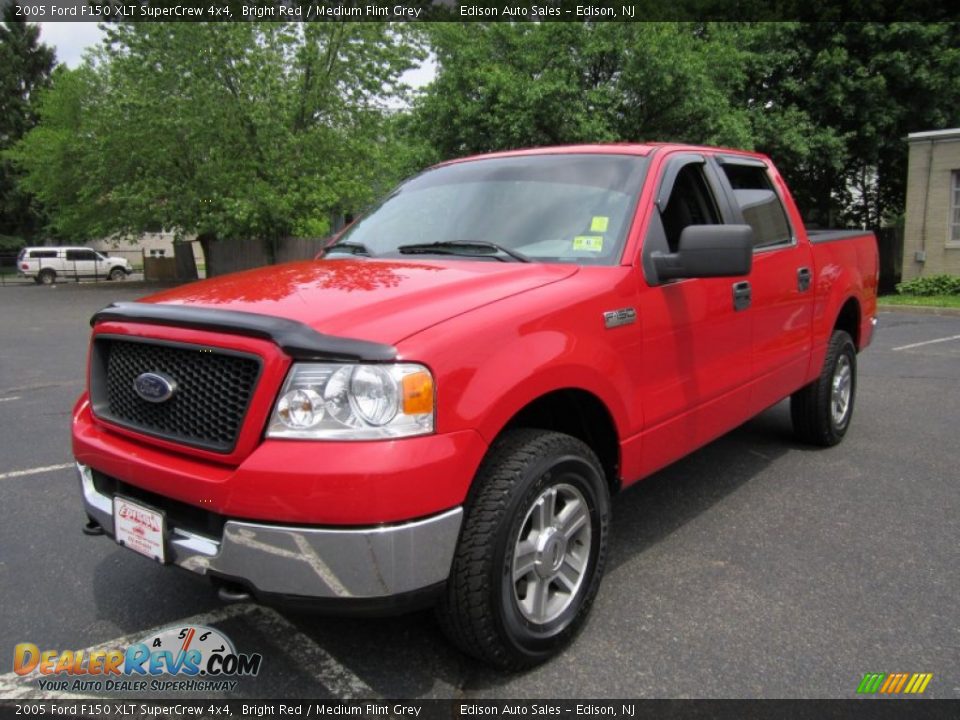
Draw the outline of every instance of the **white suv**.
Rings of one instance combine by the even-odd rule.
[[[17,261],[18,274],[33,279],[36,283],[52,284],[62,277],[73,279],[88,278],[118,280],[124,279],[133,271],[129,261],[123,258],[103,255],[89,248],[77,247],[26,247],[19,253]]]

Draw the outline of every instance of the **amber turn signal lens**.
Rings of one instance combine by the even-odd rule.
[[[432,413],[434,404],[434,391],[432,377],[428,372],[420,371],[402,377],[403,407],[403,414],[410,415]]]

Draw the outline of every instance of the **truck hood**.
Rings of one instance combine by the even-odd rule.
[[[575,265],[446,260],[441,262],[419,261],[390,261],[371,259],[338,259],[305,261],[265,267],[193,283],[147,297],[140,302],[189,305],[199,307],[249,312],[289,319],[303,323],[324,334],[392,344],[433,325],[492,302],[570,277],[579,270]]]

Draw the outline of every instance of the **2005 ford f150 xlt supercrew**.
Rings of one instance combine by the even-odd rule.
[[[548,657],[576,632],[597,593],[607,553],[611,495],[720,436],[789,395],[796,434],[813,444],[835,445],[848,430],[855,402],[857,354],[870,343],[875,322],[878,261],[875,239],[866,231],[807,233],[782,177],[765,156],[737,151],[679,145],[590,145],[500,153],[439,164],[406,182],[328,244],[322,258],[223,276],[107,307],[93,316],[87,390],[75,405],[72,437],[90,534],[107,534],[134,551],[214,579],[224,599],[254,597],[264,601],[308,601],[330,611],[385,612],[433,603],[445,632],[465,651],[502,668],[526,667]]]

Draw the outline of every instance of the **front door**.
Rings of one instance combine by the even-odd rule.
[[[691,447],[709,442],[749,417],[749,384],[752,376],[751,359],[751,309],[746,302],[734,302],[734,285],[750,282],[751,278],[698,278],[658,282],[649,255],[655,251],[676,252],[681,231],[689,225],[716,224],[732,221],[732,212],[715,170],[700,154],[681,154],[664,164],[656,203],[642,251],[646,283],[638,303],[643,323],[644,436],[642,446],[644,475],[688,453]]]
[[[98,256],[94,251],[89,249],[80,248],[66,250],[66,265],[65,270],[66,274],[79,277],[91,277],[96,275],[98,269],[97,264]]]

